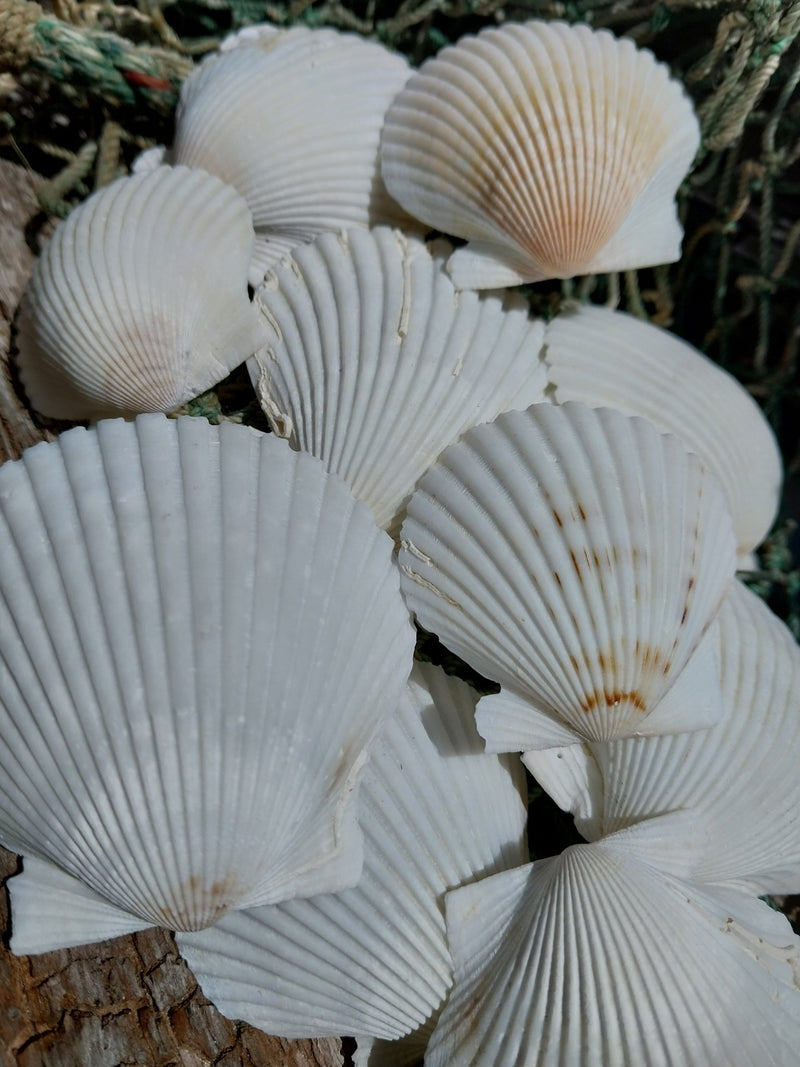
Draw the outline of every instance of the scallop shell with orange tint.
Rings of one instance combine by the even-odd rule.
[[[659,434],[648,421],[574,403],[559,406],[538,403],[524,412],[502,413],[492,424],[476,427],[444,452],[413,493],[402,529],[400,558],[404,594],[420,622],[479,672],[504,686],[500,695],[484,697],[478,706],[478,725],[490,751],[516,751],[647,733],[672,733],[709,726],[722,712],[718,673],[710,639],[704,639],[735,573],[735,548],[730,517],[717,479],[674,436]],[[669,700],[680,688],[692,699]]]
[[[424,64],[401,91],[387,113],[382,145],[382,173],[390,194],[410,213],[440,231],[468,239],[468,246],[455,252],[449,265],[458,288],[484,288],[674,262],[679,257],[682,233],[673,199],[699,145],[699,126],[683,89],[649,51],[637,49],[632,41],[586,27],[534,21],[487,29],[448,48]]]

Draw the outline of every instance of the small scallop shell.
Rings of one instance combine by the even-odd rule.
[[[592,841],[627,825],[680,808],[692,809],[707,822],[708,830],[693,878],[701,881],[733,883],[755,894],[800,892],[800,782],[796,771],[800,758],[800,649],[788,629],[752,591],[735,581],[709,634],[717,647],[725,715],[712,729],[690,735],[631,739],[526,754],[524,762],[560,805],[574,812],[579,832]]]
[[[150,411],[171,411],[217,383],[264,345],[264,330],[247,295],[247,272],[254,236],[247,205],[235,191],[208,174],[183,168],[160,167],[151,172],[120,179],[83,202],[56,230],[35,268],[23,302],[19,338],[19,376],[33,406],[47,416],[73,420]]]
[[[135,920],[177,929],[197,929],[215,921],[228,910],[341,888],[357,881],[362,856],[353,800],[368,746],[400,697],[410,669],[414,638],[391,559],[391,543],[342,483],[311,457],[292,452],[283,441],[229,423],[214,428],[203,420],[153,415],[68,431],[52,444],[37,445],[0,469],[0,759],[5,785],[0,801],[0,842],[58,865]]]
[[[209,999],[225,1014],[282,1036],[317,1036],[347,1033],[396,1038],[424,1024],[440,1008],[451,982],[451,965],[445,942],[443,900],[446,890],[526,861],[524,783],[519,761],[485,754],[474,724],[475,693],[464,683],[429,665],[416,664],[403,700],[382,731],[365,772],[360,795],[360,821],[364,835],[364,871],[358,886],[336,894],[228,915],[210,930],[178,935],[178,945]]]
[[[410,75],[406,60],[375,42],[327,29],[311,30],[300,27],[282,31],[266,26],[243,31],[229,42],[225,51],[204,61],[186,80],[182,88],[171,160],[203,169],[224,179],[245,197],[253,215],[257,238],[250,279],[257,286],[266,270],[292,248],[327,230],[407,221],[403,212],[388,196],[379,175],[379,139],[386,107]]]
[[[573,846],[561,854],[447,894],[447,932],[455,970],[454,986],[427,1050],[425,1067],[589,1067],[625,1065],[652,1067],[725,1065],[729,1067],[787,1067],[795,1062],[800,1041],[800,943],[785,918],[744,893],[719,887],[699,886],[653,864],[648,837],[661,846],[665,827],[644,824],[594,844]]]
[[[655,326],[626,314],[599,307],[584,306],[557,316],[546,329],[546,361],[556,403],[576,401],[590,405],[612,407],[628,415],[640,415],[651,420],[660,430],[674,433],[719,478],[731,510],[740,558],[762,541],[777,514],[782,480],[782,462],[776,439],[764,415],[749,393],[730,375],[684,341]]]
[[[452,278],[458,287],[481,288],[645,266],[678,259],[682,234],[673,199],[699,144],[699,127],[685,92],[648,50],[638,50],[630,40],[580,26],[535,21],[486,29],[429,59],[398,95],[387,114],[381,152],[382,174],[390,193],[411,214],[443,232],[469,239],[468,246],[451,257]]]
[[[254,360],[259,397],[274,426],[295,446],[317,456],[349,484],[355,496],[370,505],[381,528],[395,529],[413,487],[443,449],[475,423],[487,421],[509,407],[526,407],[545,398],[546,379],[539,355],[544,334],[543,323],[530,320],[527,302],[520,297],[457,293],[442,268],[442,257],[431,254],[421,241],[384,227],[370,231],[352,230],[340,235],[326,234],[296,251],[270,274],[256,298],[273,336],[263,355]]]
[[[660,705],[696,653],[734,575],[735,551],[729,516],[717,480],[671,435],[660,435],[648,421],[573,403],[557,407],[540,403],[524,412],[509,412],[472,431],[444,453],[413,494],[401,535],[402,588],[418,620],[479,672],[507,687],[499,698],[485,697],[478,708],[479,729],[493,751],[508,751],[647,733],[672,732],[710,725],[707,717],[691,709],[687,721],[677,722],[672,706],[662,721]],[[504,727],[507,701],[527,707],[527,722],[513,744]],[[718,700],[711,703],[712,720],[721,713],[714,663],[709,673]],[[709,675],[708,660],[697,677]]]

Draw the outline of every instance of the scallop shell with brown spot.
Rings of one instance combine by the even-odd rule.
[[[313,457],[292,452],[285,442],[240,426],[155,414],[68,431],[51,444],[39,444],[0,470],[0,757],[4,785],[0,798],[0,842],[60,867],[105,901],[91,937],[102,938],[116,908],[134,930],[146,923],[182,930],[202,928],[232,909],[338,889],[359,879],[361,849],[355,809],[356,789],[368,750],[385,716],[394,709],[410,672],[414,637],[392,562],[392,541],[376,528],[368,509]],[[49,925],[40,914],[34,926],[37,949],[63,946],[74,931],[56,916]]]
[[[221,53],[207,58],[184,82],[177,114],[175,140],[167,158],[213,173],[232,185],[246,199],[253,216],[257,239],[249,279],[257,287],[266,271],[288,251],[324,231],[411,221],[387,194],[379,173],[379,139],[386,108],[410,75],[407,60],[377,43],[330,29],[292,28],[284,31],[265,25],[247,28],[226,42]]]
[[[19,335],[19,376],[33,406],[46,416],[73,420],[154,411],[171,411],[218,383],[262,346],[266,335],[247,293],[247,273],[255,235],[247,205],[236,191],[210,175],[182,167],[158,167],[153,171],[120,179],[80,204],[57,229],[36,265],[22,305]]]
[[[400,92],[387,113],[381,151],[382,173],[390,194],[415,217],[440,230],[470,241],[451,256],[450,267],[457,288],[483,288],[647,266],[678,259],[682,234],[673,199],[699,145],[699,126],[683,89],[651,53],[605,31],[555,22],[535,21],[486,29],[474,37],[467,37],[427,61]]]
[[[696,880],[734,884],[754,894],[800,892],[800,781],[796,772],[800,756],[800,648],[789,630],[754,593],[735,581],[710,632],[718,653],[724,708],[722,720],[707,731],[663,737],[636,738],[528,753],[523,758],[539,782],[561,806],[572,811],[581,835],[592,841],[624,827],[682,807],[693,810],[708,826],[693,875]]]
[[[413,494],[400,538],[404,593],[419,622],[482,674],[502,684],[504,691],[479,702],[478,725],[491,751],[514,751],[645,733],[676,732],[706,726],[721,714],[718,672],[710,640],[703,639],[735,574],[735,549],[730,518],[718,482],[674,436],[659,434],[648,421],[574,403],[556,407],[544,404],[498,416],[494,423],[472,429],[459,443],[446,450]],[[677,687],[695,691],[691,702],[669,698]]]

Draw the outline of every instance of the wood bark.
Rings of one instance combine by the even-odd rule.
[[[342,1067],[340,1040],[291,1041],[270,1037],[245,1024],[226,1019],[205,999],[167,930],[154,930],[89,946],[26,957],[16,957],[7,949],[10,924],[6,880],[19,869],[20,860],[0,847],[0,1062],[3,1067],[214,1067]],[[39,211],[34,190],[35,176],[13,164],[0,160],[0,462],[17,457],[24,448],[53,434],[36,425],[16,393],[9,367],[11,321],[35,257],[25,240],[25,228]]]

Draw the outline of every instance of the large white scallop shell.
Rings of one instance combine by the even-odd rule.
[[[370,745],[384,717],[397,704],[410,669],[414,638],[391,559],[391,543],[342,483],[312,457],[292,452],[284,442],[239,426],[153,415],[73,430],[0,468],[0,768],[0,841],[14,850],[56,863],[115,906],[141,920],[178,929],[202,928],[229,910],[353,885],[360,871],[360,837],[355,824],[355,789]]]
[[[672,262],[679,257],[682,234],[673,197],[699,145],[699,126],[683,89],[649,51],[637,49],[632,41],[580,25],[534,21],[486,29],[447,48],[425,63],[400,92],[387,113],[381,151],[382,174],[390,193],[411,214],[439,230],[470,240],[449,262],[457,287],[482,288]]]
[[[406,60],[377,43],[329,29],[311,30],[300,26],[285,31],[266,26],[250,28],[229,41],[224,53],[207,58],[183,83],[177,115],[175,141],[169,159],[209,171],[234,186],[245,197],[252,212],[257,238],[250,280],[257,286],[265,271],[290,249],[327,230],[407,221],[405,215],[386,193],[379,172],[379,139],[386,107],[410,75]]]
[[[298,248],[268,276],[256,299],[270,328],[271,341],[256,361],[258,394],[275,427],[295,446],[312,453],[347,481],[356,497],[369,504],[382,528],[395,528],[414,485],[442,451],[472,425],[490,420],[507,407],[523,407],[544,400],[547,382],[539,355],[544,334],[543,322],[530,320],[527,302],[520,297],[456,292],[443,270],[442,256],[432,254],[422,241],[386,228],[322,235],[311,244]]]
[[[19,376],[34,408],[53,418],[78,419],[152,411],[170,411],[219,382],[264,344],[264,330],[247,294],[247,273],[254,237],[248,206],[234,190],[207,174],[182,167],[159,167],[153,172],[119,179],[85,201],[58,227],[36,265],[23,302],[19,336]]]
[[[648,839],[664,835],[662,818],[594,844],[571,847],[560,856],[507,872],[447,894],[447,928],[455,972],[455,984],[427,1050],[425,1067],[596,1067],[600,1064],[654,1067],[725,1065],[729,1067],[786,1067],[795,1062],[800,1040],[800,944],[785,918],[761,902],[735,890],[697,885],[650,862]]]
[[[788,629],[755,594],[736,581],[725,599],[711,634],[717,647],[725,712],[721,721],[711,729],[690,735],[629,739],[525,754],[525,763],[561,806],[574,812],[579,831],[593,841],[626,826],[678,808],[691,809],[704,819],[708,828],[694,879],[734,884],[756,894],[800,892],[800,781],[796,770],[800,761],[800,648]]]
[[[661,430],[676,434],[720,480],[731,510],[740,558],[762,541],[777,514],[782,480],[782,463],[777,441],[763,413],[750,395],[733,377],[684,341],[655,326],[626,314],[595,306],[583,306],[556,316],[546,329],[546,361],[556,403],[576,401],[593,406],[609,406],[626,414],[645,416]]]
[[[735,550],[729,515],[718,482],[674,436],[659,434],[649,422],[607,409],[539,404],[523,412],[506,412],[489,425],[477,427],[444,453],[413,494],[403,528],[400,557],[403,590],[419,621],[469,664],[505,688],[499,697],[484,697],[478,708],[479,729],[492,751],[520,750],[645,733],[671,732],[706,726],[721,713],[716,665],[703,638],[735,573]],[[694,670],[693,681],[712,691],[707,715],[690,706],[681,717],[665,698],[685,669]]]
[[[451,965],[445,942],[443,901],[445,890],[526,861],[524,781],[518,761],[486,755],[473,723],[476,695],[462,682],[429,665],[417,664],[396,714],[383,727],[364,775],[360,801],[364,846],[364,871],[358,886],[340,893],[230,914],[209,930],[179,935],[178,944],[206,994],[222,1012],[283,1036],[317,1036],[347,1033],[396,1038],[424,1024],[440,1008],[451,982]]]

